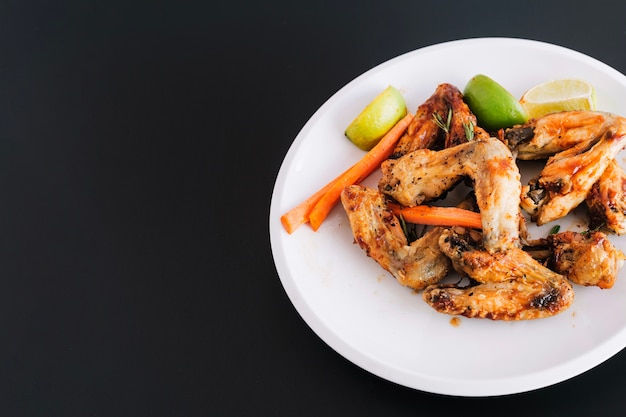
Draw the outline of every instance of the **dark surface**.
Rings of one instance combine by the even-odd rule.
[[[0,414],[4,416],[204,416],[259,415],[304,416],[335,415],[436,416],[453,414],[527,416],[613,416],[626,414],[625,388],[626,356],[623,352],[573,380],[534,392],[497,398],[452,398],[411,390],[378,378],[348,362],[319,339],[300,318],[284,292],[273,264],[268,233],[269,204],[275,177],[292,140],[314,111],[347,82],[378,64],[408,51],[448,40],[487,36],[521,37],[549,42],[583,52],[626,73],[626,33],[621,2],[597,1],[587,5],[530,1],[521,3],[429,1],[379,2],[226,2],[218,6],[209,2],[1,1],[0,6],[0,286]],[[475,58],[511,60],[514,72],[515,56]]]

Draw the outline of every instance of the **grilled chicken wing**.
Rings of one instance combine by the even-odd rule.
[[[539,226],[563,217],[585,200],[592,187],[599,179],[611,161],[626,146],[626,125],[613,125],[604,132],[599,140],[589,148],[589,142],[583,142],[573,147],[558,153],[548,159],[546,165],[539,175],[522,188],[521,205]]]
[[[432,96],[419,106],[412,121],[409,125],[405,133],[396,146],[391,158],[397,158],[414,150],[434,148],[443,141],[443,132],[438,125],[436,121],[435,115],[439,115],[439,117],[447,117],[448,109],[447,105],[443,98],[443,93],[444,87],[440,84]]]
[[[464,102],[462,93],[455,87],[448,84],[443,84],[447,87],[444,99],[448,105],[451,116],[450,123],[445,136],[444,148],[449,148],[464,143],[468,141],[468,131],[474,131],[470,134],[473,140],[482,138],[484,139],[490,136],[485,130],[477,125],[477,120],[475,116],[471,111],[468,105]]]
[[[440,236],[440,246],[443,252],[452,259],[453,265],[456,270],[478,282],[476,285],[461,286],[457,284],[431,285],[424,290],[423,299],[437,311],[448,314],[461,315],[472,318],[487,318],[497,320],[524,320],[548,317],[558,314],[570,306],[574,298],[573,289],[564,277],[542,265],[521,249],[513,246],[507,250],[490,254],[466,236],[445,229]]]
[[[441,251],[450,258],[453,266],[456,271],[481,283],[492,282],[499,282],[531,276],[538,277],[548,274],[547,269],[528,253],[519,248],[515,248],[490,254],[482,248],[480,242],[466,234],[461,234],[452,230],[445,230],[439,242]]]
[[[507,129],[504,134],[505,139],[518,159],[525,160],[545,159],[555,154],[583,143],[589,143],[589,147],[601,138],[604,133],[613,125],[623,123],[623,118],[609,113],[585,111],[567,111],[549,114],[536,119],[531,119],[527,123]]]
[[[474,129],[474,137],[481,137],[488,136],[484,130],[477,126],[476,119],[462,99],[462,94],[455,86],[448,84],[440,84],[432,95],[422,104],[418,108],[412,121],[405,134],[400,140],[391,157],[393,159],[418,149],[435,149],[452,146],[467,141],[466,129]],[[447,122],[448,116],[450,114],[450,123],[446,130],[442,129],[437,120],[443,121],[444,126]]]
[[[622,236],[626,231],[626,174],[616,161],[612,160],[598,180],[592,187],[586,198],[586,202],[588,207],[590,221],[589,228],[595,230],[601,227],[605,227],[612,232]]]
[[[606,290],[614,285],[618,272],[626,258],[622,252],[613,246],[605,234],[601,232],[596,232],[585,234],[569,231],[548,236],[553,249],[553,257],[551,261],[551,268],[564,275],[576,284],[587,286],[597,286]]]
[[[470,318],[486,318],[494,320],[529,320],[553,316],[567,309],[573,300],[574,294],[567,281],[563,280],[561,286],[555,286],[549,281],[518,279],[507,281],[486,283],[468,287],[462,287],[452,284],[428,287],[423,293],[423,299],[438,312],[453,315],[460,315]]]
[[[356,243],[371,257],[394,276],[400,284],[418,290],[436,282],[445,277],[450,269],[450,261],[440,250],[438,244],[439,237],[443,229],[438,226],[432,229],[419,239],[409,244],[403,231],[399,220],[386,206],[385,197],[376,190],[357,185],[345,187],[342,193],[341,198],[342,204],[346,210]]]
[[[416,150],[396,160],[387,160],[381,165],[383,175],[379,182],[379,190],[405,206],[412,206],[440,197],[465,177],[469,177],[473,180],[476,199],[480,210],[483,231],[484,247],[491,253],[518,245],[520,223],[522,218],[519,207],[521,187],[519,171],[510,151],[502,142],[494,138],[485,138],[437,151],[425,150]]]

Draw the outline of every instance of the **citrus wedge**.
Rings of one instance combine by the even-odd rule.
[[[561,111],[584,110],[596,110],[596,95],[594,87],[587,81],[575,79],[563,79],[561,80],[553,80],[542,83],[530,89],[521,96],[520,102],[531,118],[535,118],[543,116],[547,114]]]
[[[501,85],[486,75],[478,74],[471,78],[466,85],[463,93],[465,101],[476,117],[479,125],[488,131],[492,132],[502,128],[508,127],[526,122],[529,117],[525,109],[513,95]]]
[[[371,150],[392,127],[407,114],[407,108],[405,100],[401,93],[394,86],[389,86],[372,100],[350,124],[345,131],[345,135],[358,147],[363,150],[367,151]]]

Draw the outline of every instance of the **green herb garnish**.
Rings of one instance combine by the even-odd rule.
[[[447,133],[449,132],[449,130],[451,122],[452,115],[452,111],[453,110],[449,109],[445,123],[441,116],[437,113],[433,113],[433,116],[434,120],[438,127],[439,127]]]
[[[473,122],[470,121],[469,124],[465,124],[465,122],[463,125],[466,137],[468,141],[473,141],[475,132],[474,129],[475,126],[474,126]]]

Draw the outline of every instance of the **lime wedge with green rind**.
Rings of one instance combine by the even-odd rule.
[[[389,86],[372,100],[356,117],[345,130],[346,137],[362,150],[367,151],[371,150],[392,127],[407,114],[407,108],[405,100],[399,90],[392,86]]]
[[[486,75],[478,74],[471,78],[466,85],[463,93],[465,101],[474,115],[476,116],[478,125],[491,132],[518,124],[524,123],[529,119],[529,115],[517,99],[506,89],[501,85]]]

